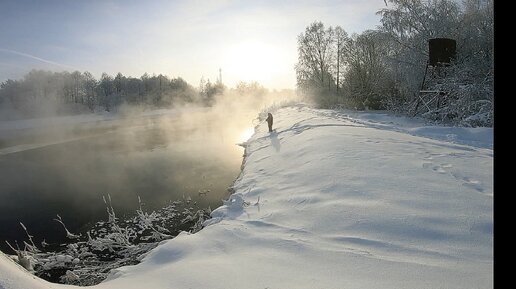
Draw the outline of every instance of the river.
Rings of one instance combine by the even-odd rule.
[[[131,214],[138,208],[138,195],[143,200],[146,210],[158,209],[172,201],[189,197],[202,208],[216,208],[222,204],[221,200],[229,195],[227,190],[239,173],[242,160],[243,148],[237,145],[252,135],[252,119],[257,115],[251,112],[243,116],[232,118],[208,108],[191,108],[149,111],[112,115],[91,115],[59,117],[45,119],[1,122],[0,129],[0,249],[5,252],[14,253],[6,246],[5,239],[10,242],[27,240],[20,223],[21,221],[35,238],[36,243],[44,239],[49,243],[63,241],[65,234],[60,224],[52,220],[59,214],[71,232],[84,230],[93,223],[107,218],[106,207],[102,197],[110,195],[114,209],[118,215]]]

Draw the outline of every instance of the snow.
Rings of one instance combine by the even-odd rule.
[[[17,289],[15,288],[25,289],[29,288],[36,289],[73,288],[71,287],[78,288],[77,287],[58,284],[53,284],[32,275],[28,272],[22,267],[11,260],[4,254],[0,252],[0,289]]]
[[[480,127],[470,128],[472,127],[454,127],[438,126],[429,124],[427,120],[420,118],[411,118],[403,116],[394,117],[390,113],[382,111],[362,112],[344,110],[334,114],[337,116],[343,118],[373,127],[404,132],[409,134],[447,141],[448,142],[484,148],[493,148],[493,132],[492,128]]]
[[[455,128],[430,126],[418,120],[392,116],[385,113],[365,113],[313,109],[300,105],[273,111],[275,132],[269,134],[266,123],[262,121],[246,144],[246,155],[241,174],[234,184],[235,193],[213,212],[204,229],[195,234],[183,233],[171,240],[166,241],[146,255],[141,264],[119,268],[104,282],[92,288],[381,288],[493,288],[493,169],[492,129]],[[52,284],[29,275],[2,256],[0,260],[0,288],[69,288],[61,285]]]

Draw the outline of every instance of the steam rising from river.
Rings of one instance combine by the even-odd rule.
[[[239,173],[243,150],[238,144],[252,133],[259,113],[267,107],[295,100],[295,93],[286,91],[261,95],[243,95],[230,90],[227,94],[217,95],[215,105],[208,107],[195,104],[182,104],[170,109],[150,109],[145,107],[123,106],[115,113],[84,114],[73,116],[59,116],[11,121],[0,121],[0,171],[2,178],[0,185],[0,225],[3,229],[0,239],[21,239],[23,233],[19,227],[20,220],[30,229],[32,234],[47,237],[47,241],[51,241],[53,225],[57,233],[62,230],[57,223],[51,220],[59,213],[71,229],[77,230],[87,222],[104,218],[105,207],[101,196],[111,194],[114,208],[120,214],[134,212],[138,204],[137,197],[141,197],[148,210],[162,207],[168,202],[186,197],[198,202],[200,206],[217,207],[227,195],[227,189]]]

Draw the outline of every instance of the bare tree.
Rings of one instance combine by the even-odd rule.
[[[85,103],[90,110],[93,111],[98,102],[97,98],[96,97],[95,89],[97,85],[97,82],[91,73],[87,71],[83,73],[84,82],[83,83],[83,88],[85,92],[85,96],[86,100]]]
[[[101,101],[102,104],[108,112],[109,112],[111,108],[111,104],[112,100],[111,100],[113,92],[113,77],[109,76],[107,73],[103,73],[100,80],[99,84],[99,88],[102,94]]]
[[[335,74],[336,82],[336,91],[339,95],[339,89],[341,86],[340,77],[343,71],[342,66],[344,66],[346,55],[345,46],[348,41],[349,43],[349,38],[347,33],[341,26],[336,26],[334,30],[335,43],[336,47],[336,76]]]
[[[332,45],[334,32],[332,27],[325,29],[323,22],[314,22],[306,28],[305,33],[300,34],[298,37],[298,62],[295,67],[296,71],[298,87],[304,89],[316,87],[322,89],[330,82],[332,77],[330,71],[332,64]]]
[[[74,71],[71,75],[72,83],[73,81],[72,87],[73,85],[72,95],[72,99],[74,103],[83,103],[83,101],[81,91],[81,86],[82,77],[81,72],[77,71]]]
[[[347,67],[346,74],[346,85],[350,95],[355,99],[360,108],[363,104],[368,107],[377,109],[381,107],[380,99],[386,89],[385,83],[389,78],[384,56],[387,54],[385,42],[385,35],[381,32],[374,30],[368,30],[359,35],[354,34],[349,41],[345,42],[343,49],[346,56],[345,63]]]

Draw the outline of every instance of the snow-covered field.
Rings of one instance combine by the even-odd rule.
[[[411,119],[395,117],[380,113],[341,112],[297,106],[273,111],[275,132],[269,134],[266,123],[261,122],[248,142],[243,170],[235,185],[235,194],[221,207],[213,211],[207,227],[195,235],[184,233],[152,250],[139,265],[119,268],[108,280],[93,288],[391,288],[493,288],[493,166],[492,129],[432,127]],[[38,279],[20,270],[4,256],[0,256],[0,288],[68,288]]]

